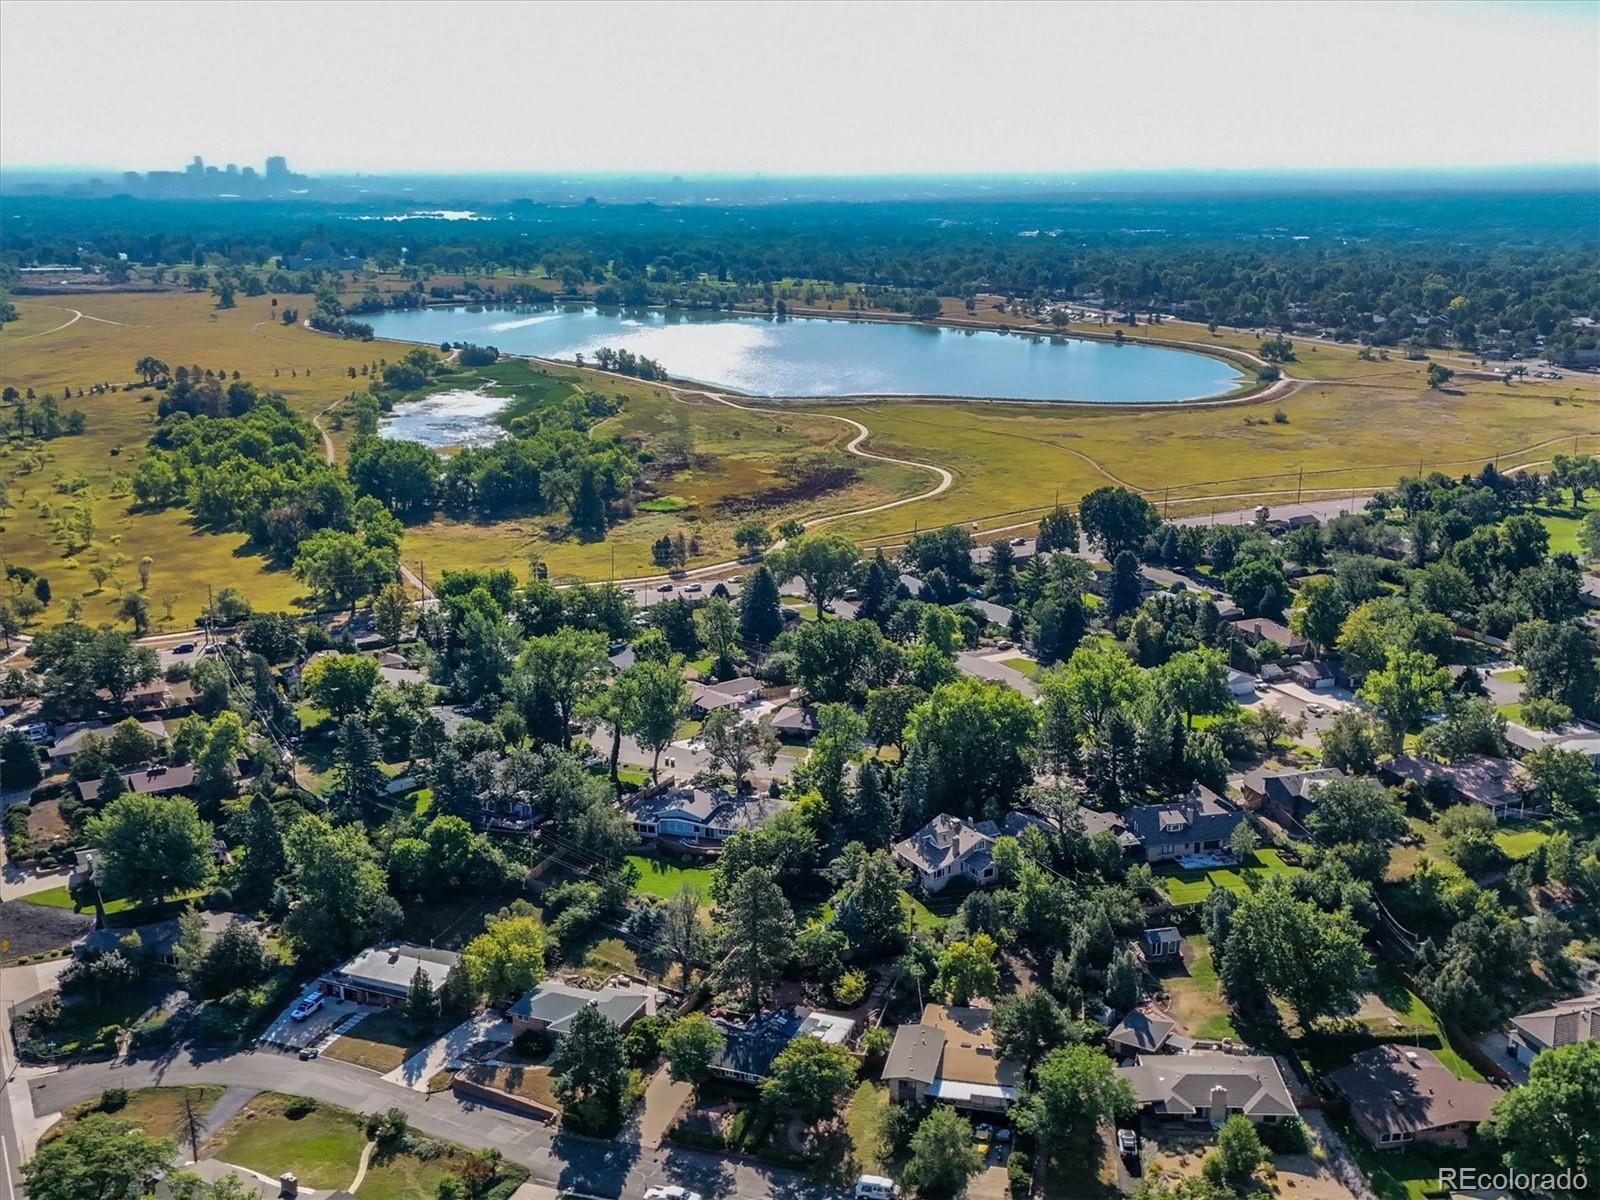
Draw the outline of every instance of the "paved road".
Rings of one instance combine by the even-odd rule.
[[[326,1059],[303,1062],[288,1054],[260,1050],[211,1060],[195,1060],[182,1055],[174,1059],[76,1065],[29,1081],[34,1108],[38,1113],[56,1112],[79,1101],[96,1097],[109,1086],[136,1087],[206,1083],[309,1095],[362,1112],[395,1106],[405,1109],[414,1129],[473,1148],[492,1148],[530,1169],[536,1182],[593,1195],[638,1200],[647,1187],[673,1182],[714,1197],[778,1197],[784,1200],[820,1200],[833,1194],[796,1173],[677,1148],[652,1151],[626,1141],[600,1142],[556,1131],[534,1121],[480,1105],[462,1103],[447,1093],[426,1097],[353,1065]]]

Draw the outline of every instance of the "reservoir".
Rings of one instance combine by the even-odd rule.
[[[1229,393],[1245,379],[1231,364],[1204,354],[1153,346],[843,319],[743,316],[707,311],[602,308],[574,305],[551,308],[456,306],[360,315],[380,337],[425,344],[467,342],[513,354],[568,360],[606,346],[654,359],[673,377],[762,397],[820,397],[840,395],[922,395],[1118,404],[1174,403]]]

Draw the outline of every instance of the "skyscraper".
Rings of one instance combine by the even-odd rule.
[[[285,156],[268,156],[265,162],[265,177],[269,180],[279,179],[290,175]]]

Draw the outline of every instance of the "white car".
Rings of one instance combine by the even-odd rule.
[[[1324,716],[1327,712],[1326,708],[1322,704],[1315,702],[1310,702],[1306,704],[1306,710],[1311,716],[1318,717]]]
[[[312,992],[305,995],[297,1002],[290,1012],[291,1019],[295,1021],[304,1021],[323,1007],[325,999],[321,993]]]
[[[688,593],[698,593],[703,590],[701,582],[692,582],[684,587],[684,591]]]
[[[704,1200],[700,1193],[689,1190],[677,1185],[668,1185],[648,1188],[644,1194],[644,1200]]]

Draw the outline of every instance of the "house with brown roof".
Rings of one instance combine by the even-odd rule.
[[[169,795],[187,791],[193,786],[197,772],[192,763],[176,766],[157,765],[121,774],[121,778],[126,791],[138,794]],[[103,785],[103,779],[79,780],[76,786],[84,802],[95,802]]]
[[[1375,1149],[1396,1149],[1415,1141],[1464,1148],[1470,1132],[1489,1116],[1502,1093],[1490,1084],[1456,1078],[1428,1049],[1386,1043],[1358,1053],[1348,1064],[1328,1074],[1329,1083],[1346,1099],[1356,1125]]]
[[[918,1023],[899,1026],[881,1077],[889,1086],[891,1098],[899,1102],[940,1101],[961,1109],[1004,1113],[1021,1094],[1023,1066],[1000,1058],[991,1025],[991,1010],[984,1007],[927,1004]]]
[[[1275,1058],[1268,1056],[1233,1055],[1217,1052],[1140,1055],[1134,1065],[1116,1068],[1116,1074],[1129,1084],[1139,1109],[1152,1116],[1192,1123],[1218,1126],[1229,1117],[1242,1114],[1255,1123],[1271,1123],[1296,1117],[1298,1112]]]
[[[1528,1064],[1542,1051],[1574,1043],[1600,1039],[1600,995],[1591,994],[1565,1000],[1549,1007],[1521,1014],[1511,1018],[1507,1049],[1509,1054],[1521,1063]]]
[[[1396,755],[1378,766],[1379,776],[1389,783],[1413,783],[1425,793],[1443,803],[1477,804],[1488,809],[1497,820],[1528,815],[1529,811],[1521,790],[1526,778],[1526,772],[1515,761],[1471,754],[1447,764],[1408,755]]]
[[[1281,623],[1262,617],[1243,618],[1230,622],[1247,644],[1254,646],[1267,641],[1273,642],[1293,654],[1303,653],[1309,644],[1303,638]]]

